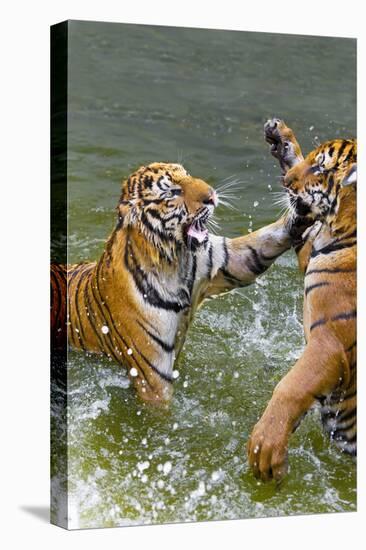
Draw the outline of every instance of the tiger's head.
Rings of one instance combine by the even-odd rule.
[[[343,195],[350,193],[349,187],[356,183],[357,173],[357,144],[355,140],[348,140],[336,139],[326,142],[313,151],[303,160],[288,170],[283,180],[283,184],[287,191],[291,209],[298,215],[317,220],[325,220],[328,215],[336,213]]]
[[[146,166],[142,166],[127,179],[122,185],[122,192],[118,206],[119,216],[119,225],[123,227],[135,227],[155,245],[173,247],[177,244],[184,244],[193,249],[203,244],[208,238],[207,222],[218,203],[218,198],[216,192],[205,181],[191,176],[182,165],[178,164],[155,162]]]

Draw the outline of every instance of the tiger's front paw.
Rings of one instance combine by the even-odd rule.
[[[279,160],[283,175],[296,163],[303,159],[300,148],[292,130],[286,125],[284,121],[278,118],[272,118],[267,121],[264,126],[264,133],[265,139],[270,146],[270,151],[273,156]]]
[[[278,145],[282,144],[283,137],[281,132],[286,126],[283,120],[277,118],[274,118],[267,120],[264,126],[264,134],[266,142],[271,145],[271,152],[274,153],[276,152]]]
[[[286,475],[288,467],[287,454],[288,438],[287,431],[281,424],[277,425],[275,417],[269,418],[264,415],[255,426],[249,439],[247,447],[249,465],[252,469],[255,476],[263,481],[269,481],[272,479],[279,481]]]

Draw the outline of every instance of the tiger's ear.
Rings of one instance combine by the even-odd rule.
[[[356,185],[357,183],[357,165],[358,164],[354,163],[349,170],[344,178],[341,183],[342,187],[345,187],[353,184]]]

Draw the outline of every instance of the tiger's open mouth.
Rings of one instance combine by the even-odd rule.
[[[187,235],[191,238],[195,239],[197,241],[201,244],[208,238],[208,232],[207,228],[203,227],[202,223],[200,221],[196,221],[188,227],[187,231]]]
[[[186,236],[189,242],[193,243],[197,245],[202,244],[208,239],[209,232],[205,225],[209,217],[209,213],[208,212],[198,218],[194,219],[193,222],[186,227]]]

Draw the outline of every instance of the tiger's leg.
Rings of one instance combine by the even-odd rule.
[[[255,426],[249,439],[247,448],[249,464],[253,470],[255,475],[265,481],[273,478],[277,480],[281,479],[287,472],[287,450],[289,437],[307,411],[317,398],[327,395],[339,385],[341,379],[345,382],[349,377],[349,369],[346,355],[338,340],[331,334],[323,334],[321,338],[311,338],[302,355],[294,366],[275,388],[272,397],[259,421]]]
[[[300,146],[292,130],[288,128],[283,120],[276,118],[274,118],[267,121],[264,127],[265,140],[271,145],[271,154],[279,161],[283,176],[288,170],[301,161],[304,160]]]
[[[307,220],[299,219],[291,220],[284,216],[275,222],[247,235],[231,239],[211,236],[214,262],[219,264],[216,274],[211,280],[205,291],[205,297],[219,294],[237,287],[242,287],[253,283],[257,277],[265,272],[279,256],[297,243],[308,226]]]
[[[211,279],[204,296],[217,295],[237,287],[241,287],[251,284],[259,275],[263,274],[280,255],[292,246],[290,231],[286,218],[282,218],[276,222],[247,235],[231,239],[211,236],[211,241],[213,252],[213,265],[217,262],[218,266],[215,276]]]

